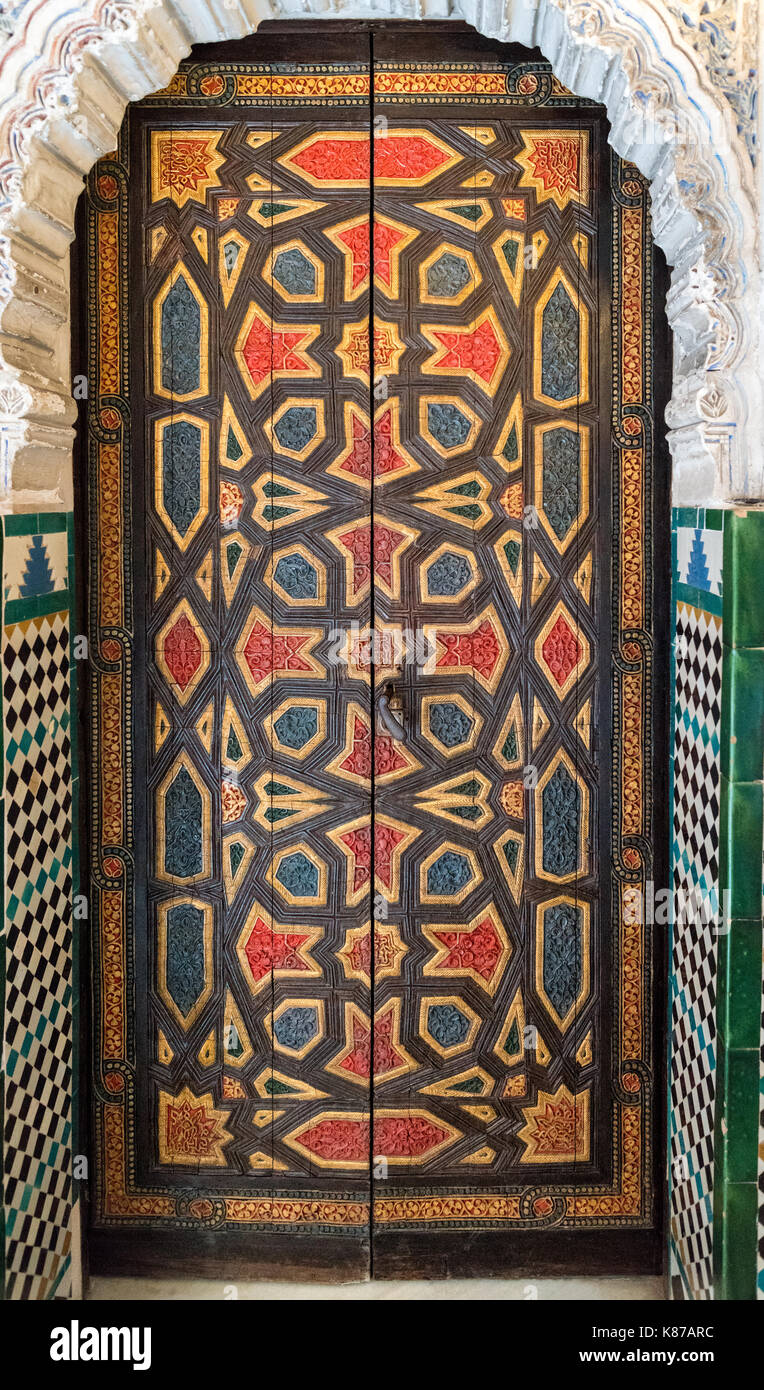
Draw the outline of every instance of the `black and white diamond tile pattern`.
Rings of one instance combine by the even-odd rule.
[[[714,924],[689,911],[683,921],[681,907],[694,891],[716,916],[718,909],[722,639],[721,620],[715,616],[679,602],[676,617],[676,674],[674,724],[674,778],[672,871],[677,919],[673,927],[671,981],[672,1017],[670,1086],[671,1200],[672,1266],[679,1270],[686,1297],[700,1300],[713,1298],[712,1248],[713,1230],[713,1138],[715,1087],[715,1016],[718,937]]]
[[[71,1217],[72,1045],[71,912],[72,878],[72,808],[68,613],[23,620],[3,630],[2,658],[6,823],[5,827],[7,962],[5,993],[5,1139],[6,1298],[38,1299],[65,1292]]]

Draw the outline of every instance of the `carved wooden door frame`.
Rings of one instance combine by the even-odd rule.
[[[241,44],[197,50],[164,95],[134,107],[132,147],[124,131],[115,158],[100,161],[89,181],[90,257],[82,280],[98,332],[90,332],[88,432],[84,435],[80,516],[90,520],[89,621],[94,662],[87,714],[92,742],[91,901],[94,927],[92,1044],[95,1178],[91,1243],[95,1267],[187,1266],[188,1251],[207,1269],[225,1252],[245,1271],[262,1272],[271,1268],[365,1270],[368,1226],[373,1228],[376,1273],[428,1271],[437,1260],[453,1274],[533,1269],[656,1268],[660,1260],[662,1212],[663,1068],[658,1020],[665,1005],[665,945],[622,910],[624,892],[666,878],[666,754],[668,468],[659,421],[666,392],[665,346],[656,335],[664,283],[649,240],[649,202],[645,181],[605,146],[605,125],[598,107],[587,108],[600,127],[613,181],[612,220],[607,187],[601,191],[600,215],[613,236],[613,418],[603,422],[613,461],[613,531],[600,537],[600,566],[613,554],[612,664],[603,643],[600,670],[613,695],[615,813],[601,828],[613,852],[612,877],[616,904],[612,1163],[600,1179],[568,1193],[465,1182],[446,1186],[372,1184],[373,1209],[354,1191],[254,1192],[252,1184],[213,1198],[181,1187],[141,1183],[134,1147],[134,1026],[131,1018],[135,843],[142,819],[130,735],[134,678],[131,669],[133,591],[130,513],[131,480],[129,441],[129,341],[135,346],[139,307],[130,303],[127,251],[144,237],[139,217],[128,234],[129,166],[135,167],[136,129],[162,107],[198,111],[230,103],[257,89],[258,66],[287,51],[278,27]],[[447,57],[453,84],[438,97],[462,101],[467,119],[497,102],[497,91],[467,92],[459,87],[453,27],[404,34],[403,27],[362,25],[322,29],[322,57],[344,69],[345,101],[364,101],[354,85],[353,63],[374,36],[376,64],[406,72],[399,89],[378,97],[369,117],[394,109],[416,114],[410,82]],[[543,59],[468,35],[461,43],[459,62],[490,68],[510,63],[504,96],[527,110],[583,105],[560,90]],[[319,117],[327,67],[313,64],[314,116]],[[464,1226],[471,1230],[469,1264],[462,1259]],[[305,104],[303,80],[290,99]],[[268,1251],[256,1253],[267,1231]],[[663,788],[657,807],[652,787]]]

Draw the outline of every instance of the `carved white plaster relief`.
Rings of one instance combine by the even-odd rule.
[[[651,179],[655,236],[673,268],[667,315],[675,333],[672,396],[667,414],[675,504],[701,504],[764,499],[764,451],[758,349],[760,319],[757,234],[752,166],[731,105],[706,69],[702,44],[687,41],[688,25],[654,0],[353,0],[86,0],[75,8],[61,0],[27,0],[0,54],[0,229],[3,269],[0,275],[0,425],[3,435],[0,507],[50,508],[70,505],[72,423],[76,415],[69,380],[68,253],[76,202],[84,176],[97,157],[113,148],[126,104],[166,84],[193,43],[244,37],[267,18],[462,18],[487,36],[540,48],[561,81],[577,94],[605,103],[612,126],[612,144]],[[24,404],[12,414],[3,405],[7,391]]]
[[[759,0],[684,0],[680,3],[669,0],[668,7],[683,36],[700,57],[712,82],[724,95],[734,112],[738,132],[744,139],[752,160],[757,158],[757,97],[758,87],[757,54],[759,41],[760,9]]]

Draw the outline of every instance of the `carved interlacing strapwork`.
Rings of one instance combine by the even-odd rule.
[[[651,878],[649,787],[652,740],[652,265],[646,182],[605,147],[599,112],[576,104],[543,63],[381,67],[375,75],[385,127],[371,141],[368,71],[349,65],[293,72],[249,65],[184,68],[94,172],[89,185],[91,615],[93,656],[93,893],[96,939],[95,1069],[98,1225],[361,1230],[368,1221],[369,1153],[387,1167],[373,1197],[379,1226],[649,1226],[652,1221],[653,1060],[650,929],[624,913],[623,893]],[[409,736],[398,743],[374,723],[377,689],[393,673]],[[132,245],[132,317],[128,292],[129,206],[142,240]],[[401,660],[406,632],[421,634],[417,664]],[[379,643],[372,669],[362,629],[374,626]]]

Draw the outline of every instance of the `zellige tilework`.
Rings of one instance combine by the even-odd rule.
[[[3,555],[2,714],[4,753],[4,854],[6,961],[4,1012],[4,1149],[6,1298],[37,1299],[60,1295],[68,1286],[71,1233],[72,1041],[72,748],[71,744],[70,615],[68,533],[57,516],[48,535],[40,517],[33,518],[34,532],[18,534],[13,528],[30,524],[27,518],[6,518]],[[37,607],[55,596],[55,611],[40,613]]]
[[[671,962],[670,1143],[671,1181],[670,1236],[673,1267],[679,1271],[685,1298],[712,1297],[713,1181],[713,1142],[715,1087],[715,1027],[717,936],[713,922],[698,923],[689,912],[683,921],[679,906],[694,889],[715,915],[718,908],[718,840],[722,650],[721,618],[685,602],[677,602],[675,610],[675,671],[672,862],[675,909]],[[697,578],[701,576],[698,553],[703,551],[703,533],[693,528]]]

